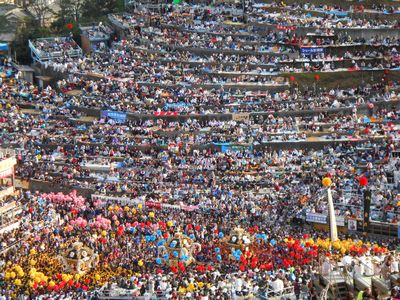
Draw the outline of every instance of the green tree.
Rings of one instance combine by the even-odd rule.
[[[59,7],[60,9],[57,15],[58,19],[63,21],[61,22],[66,23],[67,23],[73,20],[73,21],[78,22],[80,18],[82,10],[82,7],[84,0],[58,0]]]
[[[45,26],[45,24],[47,17],[48,17],[54,13],[50,7],[49,8],[47,0],[31,0],[28,5],[28,9],[32,11],[36,17],[38,22],[41,27]]]
[[[41,37],[46,37],[50,35],[50,32],[48,28],[38,27],[36,21],[28,18],[19,23],[16,33],[16,37],[12,44],[12,48],[15,52],[18,63],[27,64],[31,63],[30,50],[28,46],[28,41],[34,39]]]
[[[82,7],[82,17],[90,21],[100,19],[98,18],[106,15],[117,11],[119,5],[119,1],[117,0],[84,0]]]

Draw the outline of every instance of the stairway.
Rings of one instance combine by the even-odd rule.
[[[380,295],[390,297],[391,288],[390,283],[391,282],[388,282],[378,276],[374,276],[372,279],[372,286],[378,291]]]
[[[343,299],[347,299],[348,288],[347,284],[343,281],[341,282],[339,282],[331,286],[330,291],[328,299],[336,299],[340,300]]]
[[[362,291],[366,289],[367,288],[371,288],[372,286],[372,277],[368,276],[365,276],[357,274],[354,278],[354,286],[357,291]]]
[[[334,271],[329,274],[330,275],[322,276],[320,281],[321,285],[326,287],[329,283],[329,288],[326,294],[326,299],[338,300],[345,299],[347,298],[347,294],[349,290],[347,285],[345,276],[339,271]]]

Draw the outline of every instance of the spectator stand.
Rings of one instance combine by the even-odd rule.
[[[2,189],[0,192],[0,198],[10,195],[14,193],[14,168],[16,164],[15,151],[10,149],[0,149],[0,185]]]
[[[84,53],[95,52],[100,52],[108,48],[112,34],[113,34],[113,30],[106,25],[103,25],[101,21],[98,25],[93,24],[89,25],[85,24],[80,25],[81,35],[81,42]]]
[[[130,30],[133,29],[139,30],[140,28],[145,26],[145,24],[150,23],[151,23],[151,20],[145,16],[138,18],[133,18],[128,14],[109,14],[108,17],[109,23],[110,21],[111,26],[115,31],[117,35],[120,39],[123,39],[130,35]]]
[[[29,40],[29,47],[31,51],[31,55],[32,59],[36,62],[41,63],[48,61],[52,61],[66,57],[75,58],[82,57],[83,53],[82,49],[78,45],[71,37],[54,37],[52,38],[41,38],[34,40]]]
[[[19,214],[20,210],[19,206],[13,197],[15,190],[14,169],[16,165],[15,151],[8,149],[0,149],[0,216],[0,234],[18,227],[19,223],[15,216]]]

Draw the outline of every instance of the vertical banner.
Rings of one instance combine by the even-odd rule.
[[[371,197],[371,191],[369,190],[365,190],[364,193],[364,206],[363,225],[363,231],[366,232],[369,226],[370,215]]]

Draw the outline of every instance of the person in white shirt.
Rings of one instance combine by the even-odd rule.
[[[279,294],[278,295],[282,292],[284,288],[284,284],[282,280],[276,277],[271,283],[271,286],[273,290],[275,295]]]
[[[374,265],[371,257],[368,256],[364,258],[363,263],[365,267],[364,270],[366,276],[373,276],[374,274]]]
[[[322,265],[322,275],[328,275],[333,269],[333,267],[331,263],[329,258],[326,258],[326,259]]]
[[[241,277],[239,277],[235,279],[235,290],[236,292],[240,292],[242,291],[243,281]]]
[[[358,260],[357,260],[355,265],[354,268],[354,275],[362,275],[364,272],[364,268],[360,261]]]
[[[395,257],[391,263],[391,272],[394,273],[399,273],[399,262],[397,256],[396,259]]]
[[[351,266],[353,260],[351,256],[347,254],[348,255],[346,255],[342,258],[341,262],[343,265],[343,266],[347,267]]]

